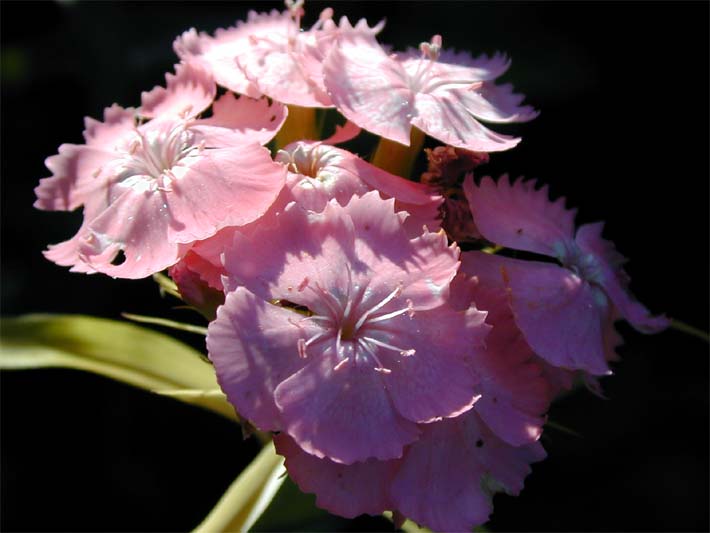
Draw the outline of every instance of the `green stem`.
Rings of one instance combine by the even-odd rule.
[[[670,327],[676,330],[690,335],[703,340],[706,342],[710,343],[710,334],[698,328],[696,328],[676,319],[672,319]]]
[[[275,138],[275,151],[279,150],[292,142],[299,140],[319,140],[319,133],[316,121],[316,108],[310,108],[288,105],[288,116]]]
[[[405,178],[409,178],[415,162],[422,148],[425,136],[422,131],[412,126],[410,138],[410,145],[406,146],[397,142],[385,138],[381,138],[371,162],[376,166],[393,174],[401,176]]]

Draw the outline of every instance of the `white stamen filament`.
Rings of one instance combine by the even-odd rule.
[[[362,337],[362,339],[375,345],[387,349],[397,352],[403,356],[410,356],[416,353],[416,349],[405,349],[392,345],[371,337]]]
[[[402,290],[401,285],[398,285],[391,293],[375,306],[371,308],[362,315],[355,325],[354,330],[356,333],[368,318],[371,315],[377,311],[382,308],[393,299],[401,294]]]

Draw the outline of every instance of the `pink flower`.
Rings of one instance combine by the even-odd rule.
[[[246,23],[241,21],[231,28],[217,30],[214,37],[190,29],[175,41],[174,48],[180,58],[200,61],[207,68],[213,72],[217,83],[237,92],[254,97],[264,95],[286,104],[307,107],[332,107],[332,103],[324,88],[322,80],[322,63],[325,54],[341,32],[377,33],[382,27],[369,28],[363,20],[353,28],[346,19],[342,20],[339,28],[331,19],[334,11],[329,7],[321,13],[315,25],[305,32],[301,28],[303,0],[295,2],[287,2],[289,9],[282,12],[274,10],[269,13],[249,12]]]
[[[69,210],[84,204],[84,223],[75,237],[48,250],[45,256],[61,265],[72,266],[72,270],[86,272],[98,271],[117,277],[140,278],[161,270],[176,262],[186,249],[185,244],[211,236],[222,227],[244,225],[261,216],[275,199],[285,181],[285,171],[280,165],[273,163],[267,150],[259,145],[271,139],[285,119],[285,110],[281,105],[225,94],[214,102],[212,116],[201,120],[196,116],[213,102],[215,87],[211,77],[194,65],[180,64],[175,76],[167,75],[167,88],[158,87],[142,96],[143,106],[139,112],[114,106],[106,110],[104,123],[87,119],[86,145],[61,145],[58,155],[48,158],[47,165],[54,175],[42,180],[36,190],[38,209]],[[144,122],[138,116],[153,118]]]
[[[581,225],[574,234],[574,210],[566,209],[562,198],[553,203],[548,198],[546,187],[535,191],[535,182],[518,180],[513,185],[505,175],[498,184],[486,177],[477,187],[470,176],[463,185],[477,228],[486,239],[509,248],[537,253],[557,259],[560,265],[537,261],[526,261],[474,252],[464,254],[462,271],[479,277],[482,283],[509,288],[511,307],[517,323],[533,350],[553,365],[569,369],[581,369],[596,375],[609,373],[607,362],[610,348],[618,337],[613,329],[613,322],[619,314],[640,332],[655,333],[668,326],[666,317],[652,317],[649,311],[631,296],[627,288],[628,278],[622,268],[624,260],[611,243],[601,237],[603,223]]]
[[[394,198],[396,211],[407,211],[410,215],[405,222],[405,226],[412,236],[420,235],[424,225],[431,231],[439,229],[439,207],[443,201],[442,197],[436,194],[427,186],[409,181],[378,168],[348,151],[321,143],[305,142],[295,142],[277,153],[276,160],[286,165],[290,173],[286,183],[296,201],[304,208],[318,212],[323,210],[330,199],[336,199],[340,205],[346,205],[353,195],[361,196],[369,191],[378,190],[383,198]]]
[[[537,441],[516,448],[498,438],[474,409],[455,418],[447,419],[422,426],[422,435],[419,440],[406,448],[402,458],[385,461],[370,460],[346,465],[308,455],[289,437],[282,433],[274,438],[277,452],[285,456],[288,473],[303,491],[317,494],[316,505],[351,519],[361,513],[378,514],[388,509],[395,510],[418,523],[435,531],[467,531],[487,521],[492,509],[492,496],[496,491],[516,495],[522,490],[524,478],[530,473],[530,464],[545,459],[545,451]]]
[[[510,85],[497,86],[492,81],[507,70],[510,62],[503,56],[471,58],[468,54],[441,50],[441,36],[434,36],[431,43],[424,43],[420,46],[421,54],[411,49],[401,54],[389,55],[377,42],[373,36],[360,33],[350,33],[339,36],[338,42],[330,51],[324,63],[324,83],[335,106],[350,120],[373,133],[409,146],[412,126],[449,145],[470,150],[488,152],[510,149],[518,143],[518,139],[492,132],[480,124],[479,120],[498,123],[528,121],[538,115],[531,107],[519,105],[523,97],[513,93]]]
[[[500,438],[512,446],[521,446],[536,441],[541,435],[546,419],[545,414],[556,392],[546,376],[544,366],[535,354],[516,324],[508,302],[508,295],[504,289],[482,283],[480,279],[460,272],[451,284],[452,297],[450,304],[457,309],[465,309],[475,304],[476,308],[487,312],[486,323],[493,327],[486,339],[485,349],[476,351],[472,360],[476,370],[481,379],[474,389],[480,397],[474,407],[487,426]]]
[[[394,200],[382,200],[375,191],[354,198],[344,207],[331,200],[321,214],[290,204],[274,226],[259,228],[249,236],[235,235],[234,246],[224,254],[226,300],[208,331],[207,346],[223,390],[239,412],[263,430],[285,431],[308,453],[346,464],[373,458],[388,459],[401,456],[403,447],[419,438],[418,423],[457,415],[469,409],[476,399],[473,388],[478,378],[467,363],[488,329],[483,324],[484,314],[473,308],[457,312],[446,304],[449,283],[458,269],[458,248],[448,246],[444,234],[426,232],[411,240],[403,228],[404,214],[394,212]]]

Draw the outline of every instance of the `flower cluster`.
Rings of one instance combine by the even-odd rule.
[[[494,132],[481,123],[527,122],[537,115],[509,85],[494,82],[510,65],[505,55],[476,56],[444,49],[439,34],[415,49],[393,53],[376,40],[383,24],[335,22],[331,8],[323,11],[311,29],[302,29],[303,3],[287,0],[287,10],[249,14],[247,20],[211,35],[189,30],[173,44],[180,61],[162,86],[142,94],[140,108],[108,107],[102,121],[86,119],[85,144],[65,144],[46,163],[51,173],[36,189],[38,209],[71,210],[83,206],[84,220],[76,236],[47,250],[48,259],[79,272],[138,279],[168,269],[183,298],[210,318],[206,345],[221,387],[242,418],[271,433],[292,479],[324,508],[346,517],[389,510],[436,530],[463,531],[488,520],[494,492],[519,493],[532,464],[546,455],[539,441],[551,400],[579,376],[594,386],[596,377],[605,375],[621,341],[613,322],[623,318],[642,333],[658,332],[668,324],[664,317],[655,317],[629,294],[621,257],[596,223],[574,228],[574,212],[530,181],[474,180],[472,171],[494,152],[513,148],[520,139]],[[370,162],[339,146],[359,135],[362,128],[382,138]],[[426,150],[430,166],[417,180],[409,173],[427,135],[443,145]],[[314,110],[347,119],[324,140]],[[534,259],[511,258],[510,249],[536,254]]]

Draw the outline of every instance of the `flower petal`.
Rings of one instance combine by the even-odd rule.
[[[594,255],[597,259],[602,272],[602,286],[623,318],[627,320],[638,331],[649,334],[657,333],[670,326],[670,321],[664,316],[652,316],[649,310],[633,297],[627,288],[629,280],[621,265],[626,261],[616,250],[613,243],[602,238],[603,223],[584,224],[578,228],[575,241],[583,251]]]
[[[207,345],[210,359],[215,366],[219,383],[229,400],[241,415],[249,419],[262,430],[283,430],[281,415],[274,401],[274,390],[284,381],[304,366],[304,360],[298,356],[297,341],[309,332],[308,324],[298,324],[302,317],[293,311],[266,302],[246,289],[240,287],[227,295],[224,305],[218,309],[217,319],[208,326]]]
[[[521,139],[493,132],[481,124],[462,103],[453,91],[440,89],[431,94],[417,93],[415,99],[415,111],[411,124],[433,137],[449,145],[473,151],[493,152],[506,150],[515,147]]]
[[[225,147],[254,142],[265,145],[274,137],[285,121],[287,114],[287,109],[277,102],[270,102],[265,98],[255,99],[244,96],[238,98],[232,93],[226,93],[215,101],[212,108],[212,117],[195,121],[191,127],[191,131],[196,131],[208,146],[221,146]]]
[[[523,181],[521,177],[511,185],[506,174],[496,184],[489,176],[482,179],[480,186],[476,186],[471,176],[467,177],[464,183],[464,191],[469,202],[476,226],[482,235],[488,240],[506,247],[538,253],[554,257],[557,255],[556,244],[570,241],[574,234],[574,218],[576,210],[566,210],[564,197],[552,203],[548,198],[547,185],[539,190],[535,190],[535,181]]]
[[[173,172],[180,175],[171,183],[171,190],[166,197],[175,223],[171,224],[168,239],[172,242],[186,243],[207,238],[225,226],[242,226],[262,216],[276,199],[285,181],[285,169],[272,161],[268,151],[256,143],[240,145],[238,150],[231,148],[219,148],[207,150],[184,166],[174,167]]]
[[[382,376],[394,404],[401,415],[415,422],[426,423],[445,417],[455,417],[469,409],[479,397],[475,391],[480,378],[472,369],[473,352],[481,348],[490,328],[484,324],[485,314],[473,308],[463,312],[455,311],[447,305],[432,310],[416,312],[412,318],[403,315],[388,322],[388,330],[394,339],[390,341],[405,349],[415,349],[414,354],[406,356],[396,355],[383,357],[384,366],[392,369],[391,374]],[[373,338],[384,333],[372,332]]]
[[[495,283],[495,272],[499,274],[502,281],[509,290],[510,303],[517,324],[531,347],[538,355],[554,365],[570,369],[581,369],[596,375],[609,374],[605,356],[604,330],[611,312],[608,300],[602,291],[581,279],[571,271],[553,264],[505,258],[479,252],[466,252],[461,271],[480,277],[481,284],[490,279]]]
[[[288,435],[282,433],[273,437],[277,452],[286,458],[285,464],[290,476],[304,493],[315,493],[317,506],[344,517],[353,518],[364,513],[376,515],[393,506],[389,501],[389,486],[398,461],[384,461],[370,460],[349,465],[340,464],[326,459],[320,459],[303,451]]]
[[[386,392],[382,374],[375,371],[370,366],[357,363],[353,355],[350,361],[334,370],[339,360],[325,355],[315,360],[279,385],[275,392],[275,400],[281,412],[285,430],[305,452],[320,458],[326,457],[338,463],[348,464],[373,458],[384,460],[401,457],[404,446],[416,440],[419,435],[418,426],[399,415]]]
[[[168,115],[172,115],[184,118],[190,118],[195,116],[211,105],[216,95],[216,86],[211,74],[196,62],[190,63],[181,63],[175,66],[175,74],[166,73],[166,87],[157,86],[149,92],[144,91],[141,97],[142,105],[139,113],[144,117],[149,118]]]
[[[530,463],[544,459],[545,453],[538,443],[515,448],[497,438],[472,410],[461,416],[428,425],[422,437],[408,449],[392,485],[392,498],[396,508],[409,518],[436,531],[468,531],[487,520],[492,510],[491,497],[493,492],[500,490],[516,495],[522,488],[524,478],[530,473]]]
[[[373,133],[408,146],[410,142],[410,121],[413,114],[414,94],[406,85],[406,73],[401,65],[386,53],[374,38],[355,33],[349,33],[343,35],[330,51],[323,64],[324,82],[333,103],[346,118]]]

